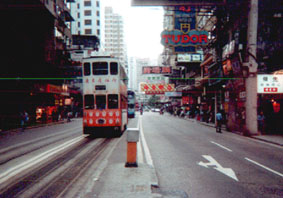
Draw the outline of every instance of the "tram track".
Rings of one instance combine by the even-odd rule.
[[[0,197],[56,197],[66,188],[72,183],[74,183],[94,162],[107,147],[107,145],[115,139],[90,139],[82,136],[82,138],[73,144],[63,152],[40,162],[27,169],[22,171],[17,175],[13,176],[6,181],[1,183],[0,179]]]
[[[66,130],[46,136],[25,142],[3,149],[0,150],[0,155],[1,157],[0,161],[0,165],[2,165],[12,160],[37,150],[59,142],[73,137],[75,135],[81,130],[81,126],[77,128],[71,129]]]

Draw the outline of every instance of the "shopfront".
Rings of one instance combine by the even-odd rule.
[[[263,134],[283,134],[283,120],[282,122],[283,114],[283,75],[263,74],[258,76],[258,114],[262,111],[265,118],[265,120]]]

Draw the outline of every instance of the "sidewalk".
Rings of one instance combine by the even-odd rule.
[[[107,166],[105,168],[96,184],[89,195],[90,197],[109,198],[115,197],[116,198],[151,198],[160,197],[159,194],[152,193],[152,188],[157,186],[157,178],[156,173],[154,167],[149,164],[138,159],[138,168],[126,168],[125,166],[127,155],[127,143],[126,139],[127,133],[125,132],[119,141],[119,142],[113,151],[108,160]],[[138,152],[137,156],[139,156],[141,151],[138,146]]]
[[[24,131],[26,130],[31,129],[43,127],[47,126],[51,126],[54,125],[67,123],[67,119],[63,119],[65,120],[60,120],[56,122],[40,123],[35,123],[32,125],[27,126]],[[22,128],[15,128],[13,129],[6,130],[4,131],[0,130],[0,135],[7,135],[11,133],[20,132],[22,132],[23,131]],[[72,120],[78,119],[76,118],[72,118]]]
[[[275,144],[281,146],[283,146],[283,135],[253,135],[255,136],[250,136],[250,138],[256,139],[262,141]],[[215,128],[215,127],[214,123],[209,123],[197,121],[195,119],[185,118],[185,119],[190,121],[192,122],[196,122],[200,124],[214,128]],[[222,130],[226,131],[227,132],[225,127],[223,126],[222,125]],[[240,132],[234,132],[234,133],[242,135],[242,133]]]

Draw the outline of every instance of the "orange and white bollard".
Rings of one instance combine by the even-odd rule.
[[[138,167],[137,160],[137,143],[139,140],[139,129],[137,128],[128,128],[127,131],[127,161],[125,165],[125,167]]]

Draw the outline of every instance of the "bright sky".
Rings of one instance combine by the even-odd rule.
[[[123,16],[124,22],[124,26],[125,38],[127,46],[128,55],[129,57],[133,56],[143,58],[148,58],[157,59],[162,52],[163,51],[163,47],[160,42],[160,35],[163,30],[163,7],[131,7],[131,0],[101,0],[101,4],[102,12],[104,12],[104,7],[109,6],[113,7],[113,11],[119,15]]]

